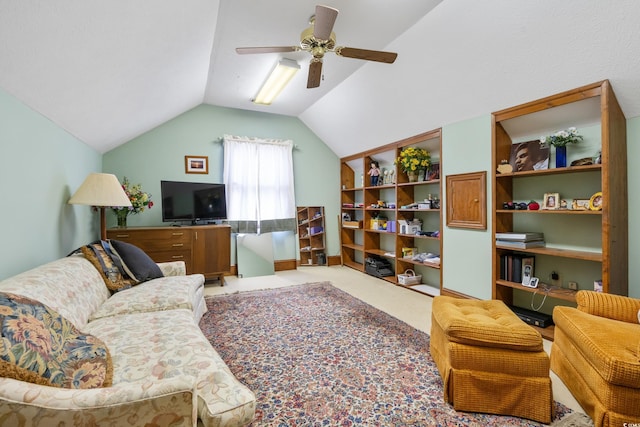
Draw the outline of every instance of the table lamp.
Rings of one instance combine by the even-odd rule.
[[[68,204],[75,204],[95,206],[100,210],[100,224],[101,240],[107,239],[106,230],[106,226],[105,207],[119,207],[132,206],[131,202],[115,175],[103,173],[91,173],[69,200]]]

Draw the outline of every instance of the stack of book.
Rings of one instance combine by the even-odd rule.
[[[500,232],[496,234],[496,245],[498,246],[519,249],[524,249],[538,247],[544,247],[545,243],[543,233],[539,232]]]

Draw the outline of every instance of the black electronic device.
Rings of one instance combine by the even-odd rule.
[[[376,257],[371,256],[366,258],[365,263],[365,272],[376,277],[385,277],[394,275],[391,265],[387,259]]]
[[[222,220],[227,219],[226,198],[225,184],[213,183],[179,182],[181,181],[161,181],[162,219],[165,222],[188,221],[194,224],[211,221]]]
[[[549,326],[553,325],[552,316],[547,314],[514,306],[510,306],[510,309],[522,320],[526,323],[530,325],[545,328]]]

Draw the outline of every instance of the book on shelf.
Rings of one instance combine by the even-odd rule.
[[[501,255],[500,260],[500,279],[518,283],[522,282],[523,273],[526,267],[530,265],[530,276],[534,276],[534,265],[535,257],[527,254],[514,254]]]
[[[500,240],[496,240],[496,245],[499,246],[518,249],[525,249],[537,247],[545,247],[545,240],[523,241]]]
[[[500,232],[495,234],[496,240],[521,241],[528,241],[543,240],[544,236],[542,232]]]

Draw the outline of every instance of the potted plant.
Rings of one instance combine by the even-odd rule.
[[[130,214],[135,214],[143,212],[146,207],[150,209],[153,205],[150,194],[142,191],[141,188],[141,184],[131,185],[128,179],[124,177],[122,187],[131,202],[132,206],[130,207],[113,207],[111,208],[115,213],[117,217],[117,223],[118,227],[126,227],[127,223],[127,216]]]
[[[556,167],[566,167],[566,148],[567,144],[576,144],[584,138],[580,135],[575,127],[571,127],[567,129],[559,131],[552,135],[548,136],[544,136],[540,138],[540,143],[545,145],[550,144],[556,148]]]
[[[401,152],[399,157],[393,162],[400,167],[403,172],[407,173],[410,182],[416,182],[419,171],[425,171],[430,166],[431,162],[430,154],[426,149],[414,147],[405,147]]]

